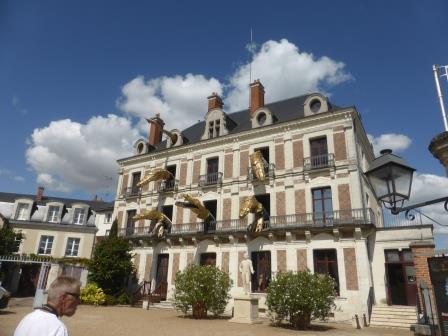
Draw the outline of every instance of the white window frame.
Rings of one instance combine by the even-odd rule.
[[[29,219],[29,215],[30,205],[29,203],[24,203],[20,202],[17,204],[16,215],[16,220],[25,220]]]
[[[82,239],[75,237],[69,237],[67,240],[66,248],[65,250],[65,254],[63,254],[67,257],[77,257],[79,253],[80,240]],[[69,252],[69,253],[66,252],[70,251]]]
[[[110,213],[105,213],[104,222],[106,224],[108,224],[112,222],[112,212],[108,212]]]
[[[76,207],[73,211],[73,224],[78,225],[83,225],[85,222],[85,218],[87,211],[86,211],[87,209],[86,208]],[[82,214],[81,221],[79,220],[80,218],[79,214]],[[77,215],[78,213],[78,217]]]
[[[53,245],[54,241],[54,236],[47,235],[43,235],[40,237],[39,244],[37,254],[42,255],[51,255]],[[42,243],[44,243],[43,253],[40,252]]]
[[[48,205],[47,221],[53,223],[61,222],[60,221],[60,215],[61,207],[58,205],[50,204],[52,205]],[[56,211],[51,211],[54,210]]]

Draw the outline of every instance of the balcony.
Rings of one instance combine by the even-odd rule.
[[[263,231],[268,232],[272,231],[309,229],[316,228],[331,228],[343,226],[376,225],[376,219],[372,209],[351,209],[347,210],[341,210],[323,213],[312,213],[296,214],[280,216],[271,216],[263,222]],[[233,219],[229,220],[202,222],[173,224],[168,235],[170,237],[177,237],[213,234],[216,235],[222,234],[222,235],[247,232],[248,223],[246,219]],[[134,237],[142,236],[151,237],[151,226],[141,227],[121,229],[119,233],[121,236]]]
[[[139,196],[140,192],[140,187],[134,186],[126,188],[125,196],[126,198],[130,197],[134,197]]]
[[[268,179],[274,179],[275,177],[275,164],[273,163],[269,163],[264,166],[264,172],[267,180]],[[248,169],[248,173],[247,177],[249,181],[253,182],[255,181],[259,181],[254,172],[253,167],[249,167]]]
[[[224,175],[220,172],[212,172],[214,173],[209,173],[204,175],[200,175],[199,177],[199,181],[198,183],[200,187],[208,186],[212,186],[221,185],[222,181],[222,175]]]
[[[158,191],[163,192],[177,191],[178,187],[179,180],[175,179],[170,179],[168,180],[162,181],[159,186]]]
[[[304,158],[304,170],[308,171],[311,170],[327,168],[334,167],[335,163],[334,162],[334,154],[330,153],[326,154],[324,154],[312,156],[310,157]]]

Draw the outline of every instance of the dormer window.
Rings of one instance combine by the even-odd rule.
[[[47,218],[48,222],[58,222],[59,220],[59,215],[60,207],[55,205],[50,205],[48,211],[48,216]]]
[[[269,125],[273,124],[274,119],[273,116],[272,112],[266,107],[262,107],[258,109],[251,115],[251,118],[252,128],[255,128]]]
[[[320,113],[328,112],[329,110],[329,105],[328,101],[326,97],[318,93],[315,93],[308,96],[304,103],[304,114],[305,116],[309,116]]]
[[[26,203],[20,203],[17,205],[16,216],[16,220],[27,220],[29,217],[30,204]]]
[[[221,98],[215,93],[208,97],[209,104],[208,105],[208,111],[205,117],[205,126],[204,132],[201,138],[202,140],[211,139],[221,136],[229,134],[229,128],[231,128],[233,124],[233,121],[229,119],[226,115],[223,110],[223,104]]]
[[[84,224],[86,212],[86,209],[82,208],[75,208],[74,211],[73,220],[73,224],[80,225]]]

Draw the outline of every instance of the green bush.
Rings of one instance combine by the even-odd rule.
[[[174,304],[177,310],[181,311],[186,315],[191,308],[194,318],[205,318],[208,311],[212,312],[215,316],[223,313],[230,298],[229,291],[232,285],[232,281],[228,274],[215,267],[207,266],[189,265],[185,270],[176,274],[174,298]]]
[[[101,288],[99,288],[96,284],[92,283],[81,289],[80,298],[82,303],[93,305],[103,305],[106,301],[106,296]]]
[[[313,274],[308,271],[303,271],[299,272],[290,272],[277,274],[276,278],[272,281],[267,289],[266,303],[268,308],[271,319],[278,324],[285,320],[289,322],[295,329],[307,329],[310,325],[311,318],[318,319],[326,319],[334,306],[334,302],[336,293],[334,280],[329,276],[325,275]]]
[[[130,303],[130,301],[129,296],[125,293],[123,291],[123,293],[119,295],[116,299],[118,304],[125,305]]]
[[[112,305],[117,305],[118,303],[117,298],[114,296],[110,295],[106,295],[105,301],[105,305],[111,306]]]

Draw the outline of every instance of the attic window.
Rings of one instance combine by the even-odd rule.
[[[257,115],[257,121],[260,126],[263,126],[265,124],[267,116],[266,115],[264,112],[262,112]]]
[[[211,121],[209,122],[208,133],[208,137],[209,139],[217,137],[220,135],[220,121],[218,118],[217,120]]]
[[[314,99],[310,104],[310,108],[312,112],[316,113],[320,110],[321,106],[321,101],[318,99]]]
[[[144,150],[144,146],[143,143],[140,143],[137,148],[137,152],[140,154],[142,154],[143,150]]]

